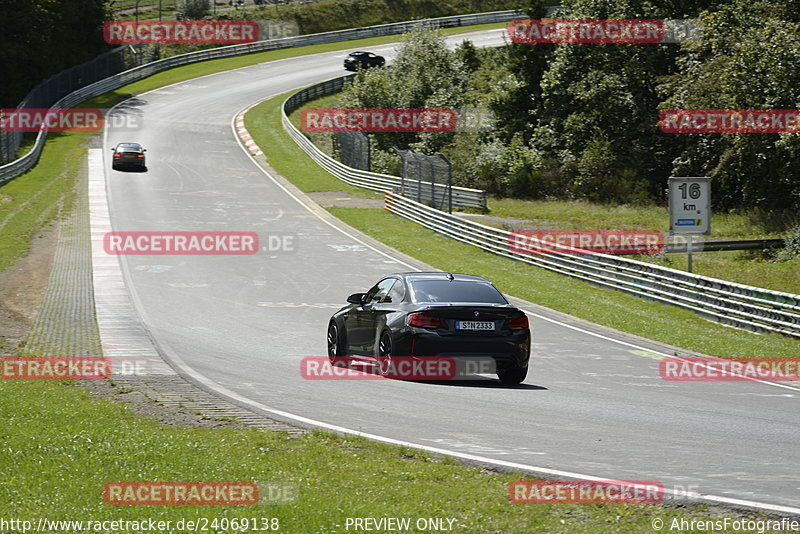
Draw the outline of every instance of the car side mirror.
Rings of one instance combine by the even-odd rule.
[[[347,302],[353,304],[359,304],[359,305],[363,303],[363,300],[366,295],[365,293],[354,293],[347,298]]]
[[[142,152],[146,152],[147,150],[148,149],[143,149]]]

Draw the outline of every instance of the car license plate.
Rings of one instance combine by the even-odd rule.
[[[493,331],[495,328],[495,323],[492,321],[456,321],[456,329],[459,330],[487,331]]]

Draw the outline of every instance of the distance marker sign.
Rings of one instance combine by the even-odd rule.
[[[670,233],[675,234],[710,234],[710,177],[669,177],[669,186]]]

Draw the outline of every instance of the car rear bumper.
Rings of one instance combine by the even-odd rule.
[[[488,359],[493,360],[498,370],[527,366],[530,355],[530,337],[527,333],[501,337],[493,337],[473,336],[467,337],[440,335],[436,333],[424,332],[410,335],[408,348],[410,356],[439,356],[473,360]]]
[[[113,166],[118,167],[137,167],[142,168],[146,167],[145,161],[140,159],[141,160],[116,160],[113,162]]]

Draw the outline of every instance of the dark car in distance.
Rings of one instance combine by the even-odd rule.
[[[479,276],[438,272],[396,273],[385,277],[365,293],[354,293],[347,298],[348,305],[333,314],[328,325],[327,338],[328,356],[333,364],[353,356],[377,360],[379,368],[393,357],[413,358],[438,357],[466,358],[479,357],[493,360],[498,378],[505,384],[519,384],[527,377],[531,337],[528,318],[523,311],[513,306],[491,282]]]
[[[354,71],[359,68],[380,67],[385,65],[386,61],[384,57],[371,52],[361,51],[356,51],[349,54],[344,60],[344,69]]]
[[[135,167],[146,171],[146,159],[144,154],[146,151],[140,144],[134,143],[119,143],[116,147],[111,149],[113,153],[112,166],[113,171],[125,167]]]

